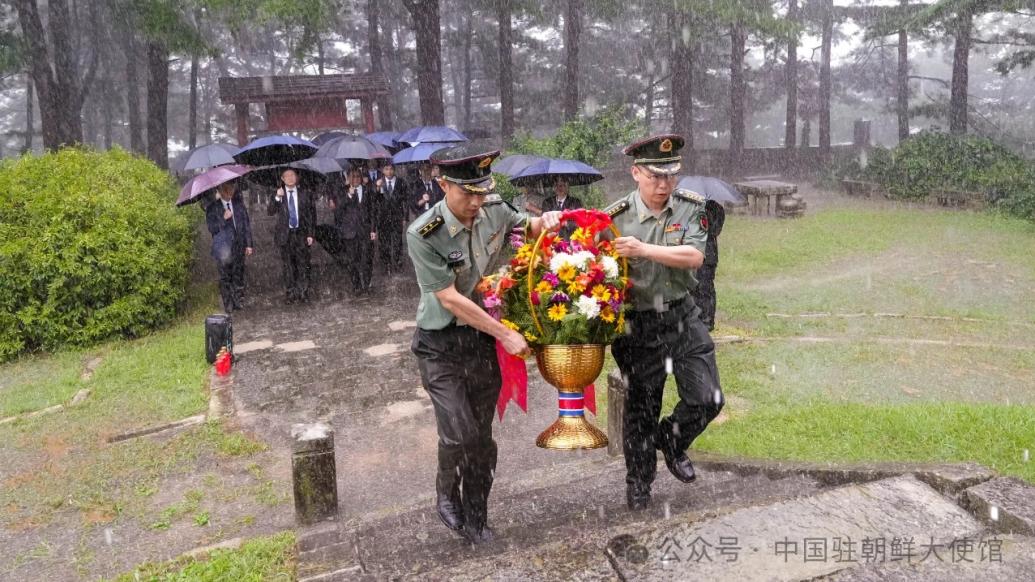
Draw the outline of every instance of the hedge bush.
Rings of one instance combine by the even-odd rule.
[[[118,149],[102,152],[71,148],[37,157],[29,156],[0,163],[0,311],[0,361],[26,351],[49,350],[69,345],[84,345],[115,336],[139,336],[171,319],[183,297],[189,273],[194,229],[187,214],[173,207],[177,188],[169,175],[148,161]]]
[[[894,199],[919,200],[939,190],[952,189],[984,193],[989,202],[1012,214],[1030,219],[1035,218],[1035,166],[991,140],[971,135],[959,136],[940,133],[925,133],[911,138],[893,150],[875,149],[863,174],[865,178],[883,184]]]

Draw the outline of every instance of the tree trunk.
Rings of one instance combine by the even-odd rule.
[[[63,120],[67,109],[62,90],[51,66],[49,50],[46,43],[46,36],[35,0],[16,0],[15,4],[29,60],[29,69],[35,88],[39,105],[43,143],[44,148],[52,150],[75,142],[67,136],[67,123]]]
[[[190,80],[189,113],[188,128],[188,148],[192,150],[197,146],[198,87],[199,81],[199,58],[196,54],[191,57]]]
[[[404,46],[405,40],[404,36],[405,32],[405,28],[401,26],[397,22],[393,21],[388,36],[389,40],[388,49],[388,57],[391,71],[394,73],[390,79],[391,97],[391,101],[392,111],[397,115],[404,111],[404,106],[403,97],[405,85],[402,80],[403,67],[399,47]]]
[[[584,0],[568,0],[564,24],[565,28],[565,49],[566,55],[565,68],[564,109],[564,121],[573,120],[578,114],[579,106],[579,49],[582,21],[583,4]]]
[[[511,47],[512,43],[512,12],[509,0],[501,0],[497,3],[499,28],[499,78],[501,113],[501,136],[504,147],[513,139],[515,127],[514,108],[513,68]]]
[[[908,35],[905,29],[899,31],[898,37],[898,60],[896,84],[897,88],[897,101],[896,106],[898,122],[898,135],[900,143],[909,138],[909,110],[908,59]],[[904,4],[908,0],[902,0]]]
[[[831,134],[831,51],[833,27],[833,5],[832,0],[824,0],[822,18],[821,65],[819,77],[819,138],[820,158],[824,163],[830,160]]]
[[[371,62],[370,71],[374,74],[384,74],[382,49],[380,40],[379,19],[380,14],[378,0],[367,0],[368,45]],[[388,94],[377,97],[377,105],[380,130],[389,130],[393,128],[390,100]]]
[[[801,130],[801,134],[800,147],[803,149],[807,149],[810,147],[811,135],[811,119],[807,117],[802,122]]]
[[[786,69],[786,87],[787,88],[785,134],[784,147],[788,150],[793,150],[796,145],[798,101],[797,86],[798,79],[797,58],[798,39],[796,35],[788,42]],[[797,0],[789,0],[788,20],[793,23],[798,23],[798,9]]]
[[[453,108],[457,126],[459,126],[463,116],[463,91],[460,68],[457,64],[458,58],[456,45],[451,45],[447,47],[447,58],[449,66],[448,68],[453,88]]]
[[[693,137],[692,126],[693,112],[692,89],[692,52],[689,44],[691,36],[689,32],[690,20],[688,14],[681,10],[673,10],[669,19],[670,25],[670,35],[672,51],[672,72],[671,83],[673,124],[672,132],[683,137],[686,143],[684,147],[688,151],[693,150]]]
[[[416,37],[418,77],[418,91],[423,125],[444,125],[445,117],[442,89],[441,42],[440,9],[439,0],[403,0],[412,17]]]
[[[316,38],[317,60],[318,71],[318,75],[322,76],[325,75],[325,53],[321,35],[317,33]]]
[[[738,22],[731,27],[731,51],[730,130],[730,142],[729,146],[730,172],[739,170],[745,143],[745,125],[744,112],[746,92],[746,85],[744,75],[744,59],[747,33],[743,25]]]
[[[473,33],[473,26],[471,14],[466,14],[464,21],[464,33],[462,63],[463,72],[462,95],[463,118],[462,128],[469,129],[471,125],[472,109],[472,68],[471,49]]]
[[[138,44],[135,40],[132,31],[127,29],[122,31],[122,46],[126,62],[126,83],[127,88],[126,97],[129,132],[129,146],[131,151],[137,153],[144,153],[145,149],[143,138],[143,120],[141,108],[140,87],[140,78],[138,66]]]
[[[26,125],[23,148],[21,153],[26,154],[33,152],[34,128],[35,106],[35,95],[34,84],[31,75],[27,75],[26,92]]]
[[[955,44],[954,48],[949,118],[950,133],[961,135],[967,133],[968,117],[968,92],[969,78],[968,63],[971,43],[972,23],[972,14],[964,13],[958,16],[955,25]]]
[[[61,120],[63,144],[83,143],[83,132],[81,115],[82,103],[82,96],[79,85],[78,56],[72,41],[72,27],[66,0],[48,0],[49,29],[51,42],[54,48],[54,66],[55,78],[58,90],[55,95],[62,111]]]
[[[147,46],[148,65],[149,75],[147,86],[147,141],[148,157],[162,169],[168,169],[168,140],[167,107],[169,83],[169,53],[165,47],[155,42],[149,42]]]
[[[103,88],[100,96],[103,102],[102,108],[103,122],[103,148],[106,150],[111,150],[113,143],[114,122],[113,99],[113,95],[111,90],[112,84],[110,77],[105,79]]]

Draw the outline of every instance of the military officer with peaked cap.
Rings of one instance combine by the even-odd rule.
[[[631,510],[644,509],[649,502],[657,464],[656,448],[661,450],[670,473],[685,484],[695,480],[694,468],[685,451],[720,411],[724,403],[712,341],[688,290],[696,284],[692,275],[703,263],[707,229],[704,197],[689,191],[674,188],[681,163],[682,138],[676,135],[659,135],[640,140],[624,148],[624,153],[634,158],[631,172],[638,189],[605,209],[622,235],[614,240],[617,252],[628,259],[631,309],[626,311],[627,332],[612,345],[612,354],[628,385],[624,411],[624,451],[627,470],[627,502]],[[664,387],[669,373],[675,375],[679,400],[671,415],[659,421]]]
[[[494,343],[497,339],[508,353],[525,357],[531,352],[523,335],[503,325],[482,309],[474,291],[481,277],[494,272],[510,258],[509,234],[513,228],[528,224],[536,236],[543,228],[554,229],[559,225],[560,212],[545,213],[541,218],[530,218],[503,201],[494,192],[491,165],[499,151],[486,152],[464,145],[436,151],[430,161],[441,168],[439,182],[446,196],[419,217],[407,230],[407,244],[421,292],[417,313],[417,328],[411,348],[418,360],[422,381],[434,405],[438,434],[437,511],[444,524],[473,543],[489,542],[493,535],[487,524],[487,500],[494,476],[497,448],[492,436],[492,419],[501,385],[501,377]]]

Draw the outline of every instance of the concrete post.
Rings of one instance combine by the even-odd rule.
[[[615,368],[609,374],[607,379],[608,389],[608,413],[607,420],[608,454],[612,456],[618,456],[623,454],[623,445],[624,441],[623,434],[624,408],[627,391],[627,385],[619,370]]]
[[[308,525],[327,520],[336,520],[338,513],[338,507],[335,460],[334,455],[334,430],[325,423],[293,424],[291,432],[293,439],[292,474],[296,520],[300,525]]]

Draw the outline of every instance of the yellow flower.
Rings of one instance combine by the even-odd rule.
[[[592,296],[599,301],[604,302],[608,302],[611,298],[611,294],[607,287],[601,284],[595,285],[592,290]]]
[[[589,232],[580,227],[575,229],[571,235],[569,240],[583,244],[589,244],[591,241],[591,236]]]
[[[553,290],[553,286],[549,282],[545,281],[540,281],[538,285],[536,286],[535,291],[543,295],[551,293]]]
[[[521,259],[529,260],[533,255],[532,244],[525,244],[517,249],[516,254],[516,258]]]
[[[616,324],[616,330],[621,334],[624,330],[625,319],[624,316],[624,312],[619,314],[617,323]]]
[[[501,319],[500,322],[502,324],[506,327],[510,329],[515,331],[519,330],[519,326],[516,324],[506,319]]]
[[[536,336],[527,331],[525,331],[523,335],[528,342],[534,342],[538,339],[537,338]]]
[[[577,271],[574,266],[569,264],[565,264],[557,273],[558,278],[562,281],[566,283],[570,282],[577,275]]]
[[[554,321],[559,321],[563,319],[567,313],[567,306],[564,304],[558,303],[549,308],[548,313],[549,318]]]
[[[603,308],[600,313],[600,318],[604,321],[608,323],[615,321],[615,316],[614,312],[609,305]]]
[[[573,281],[568,284],[567,289],[567,293],[574,298],[575,297],[582,294],[585,288],[582,284],[577,281]]]

